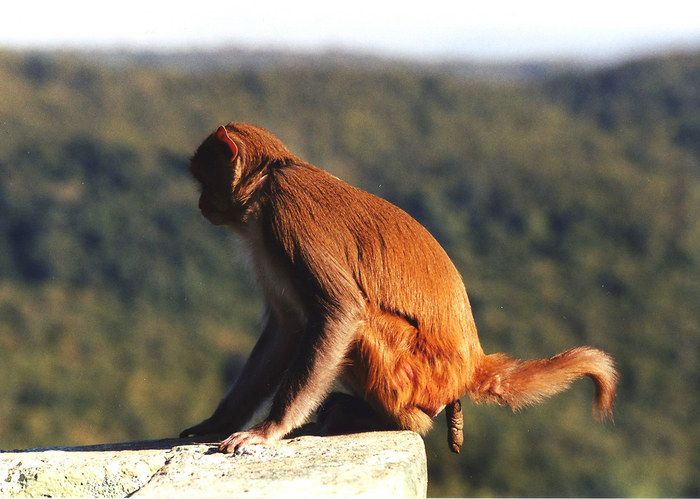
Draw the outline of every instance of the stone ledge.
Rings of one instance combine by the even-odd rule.
[[[413,432],[375,432],[331,437],[305,436],[281,441],[270,445],[253,447],[239,455],[232,456],[213,452],[212,444],[198,443],[183,439],[172,439],[77,447],[0,451],[0,497],[192,497],[340,496],[425,497],[427,486],[426,456],[422,439]]]

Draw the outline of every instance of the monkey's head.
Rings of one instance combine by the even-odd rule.
[[[237,225],[245,221],[246,214],[266,181],[268,173],[273,169],[297,160],[276,137],[264,129],[247,124],[232,122],[225,126],[221,126],[202,143],[190,161],[190,171],[201,187],[199,207],[203,215],[214,225]]]

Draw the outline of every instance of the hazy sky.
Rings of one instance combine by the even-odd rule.
[[[330,48],[357,49],[394,55],[475,57],[487,59],[523,57],[607,57],[658,48],[700,46],[700,1],[696,0],[618,0],[588,0],[584,2],[561,0],[492,0],[486,1],[424,0],[420,1],[346,0],[253,0],[205,1],[123,0],[108,2],[80,0],[4,0],[0,9],[0,47],[73,47],[182,48],[239,45],[250,47],[307,49]]]

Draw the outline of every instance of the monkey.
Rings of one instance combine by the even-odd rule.
[[[463,441],[461,396],[511,407],[515,411],[567,389],[573,380],[587,375],[595,383],[594,411],[602,419],[611,418],[618,373],[609,354],[588,346],[573,348],[547,359],[521,361],[501,353],[485,354],[481,347],[463,279],[444,250],[423,226],[394,204],[350,185],[296,156],[271,132],[251,124],[233,122],[220,126],[201,143],[190,161],[190,171],[202,191],[198,203],[202,216],[214,225],[227,227],[244,240],[265,305],[263,330],[240,374],[209,418],[181,432],[181,437],[217,434],[230,435],[218,444],[219,452],[236,453],[251,445],[273,442],[301,427],[320,405],[319,423],[330,433],[342,432],[356,414],[355,430],[402,429],[425,434],[438,414],[446,409],[449,448],[458,453]],[[247,429],[246,424],[267,399],[272,401],[267,417]],[[342,380],[350,393],[342,396],[333,394],[324,402],[336,378]]]

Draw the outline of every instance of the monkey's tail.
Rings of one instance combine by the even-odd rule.
[[[522,361],[510,358],[503,354],[495,354],[484,356],[467,391],[475,401],[485,400],[508,406],[515,411],[523,407],[541,402],[544,399],[564,390],[577,378],[587,376],[591,378],[595,385],[594,411],[600,419],[613,418],[612,412],[617,374],[612,358],[602,351],[588,347],[579,347],[561,353],[549,359],[532,360]]]

